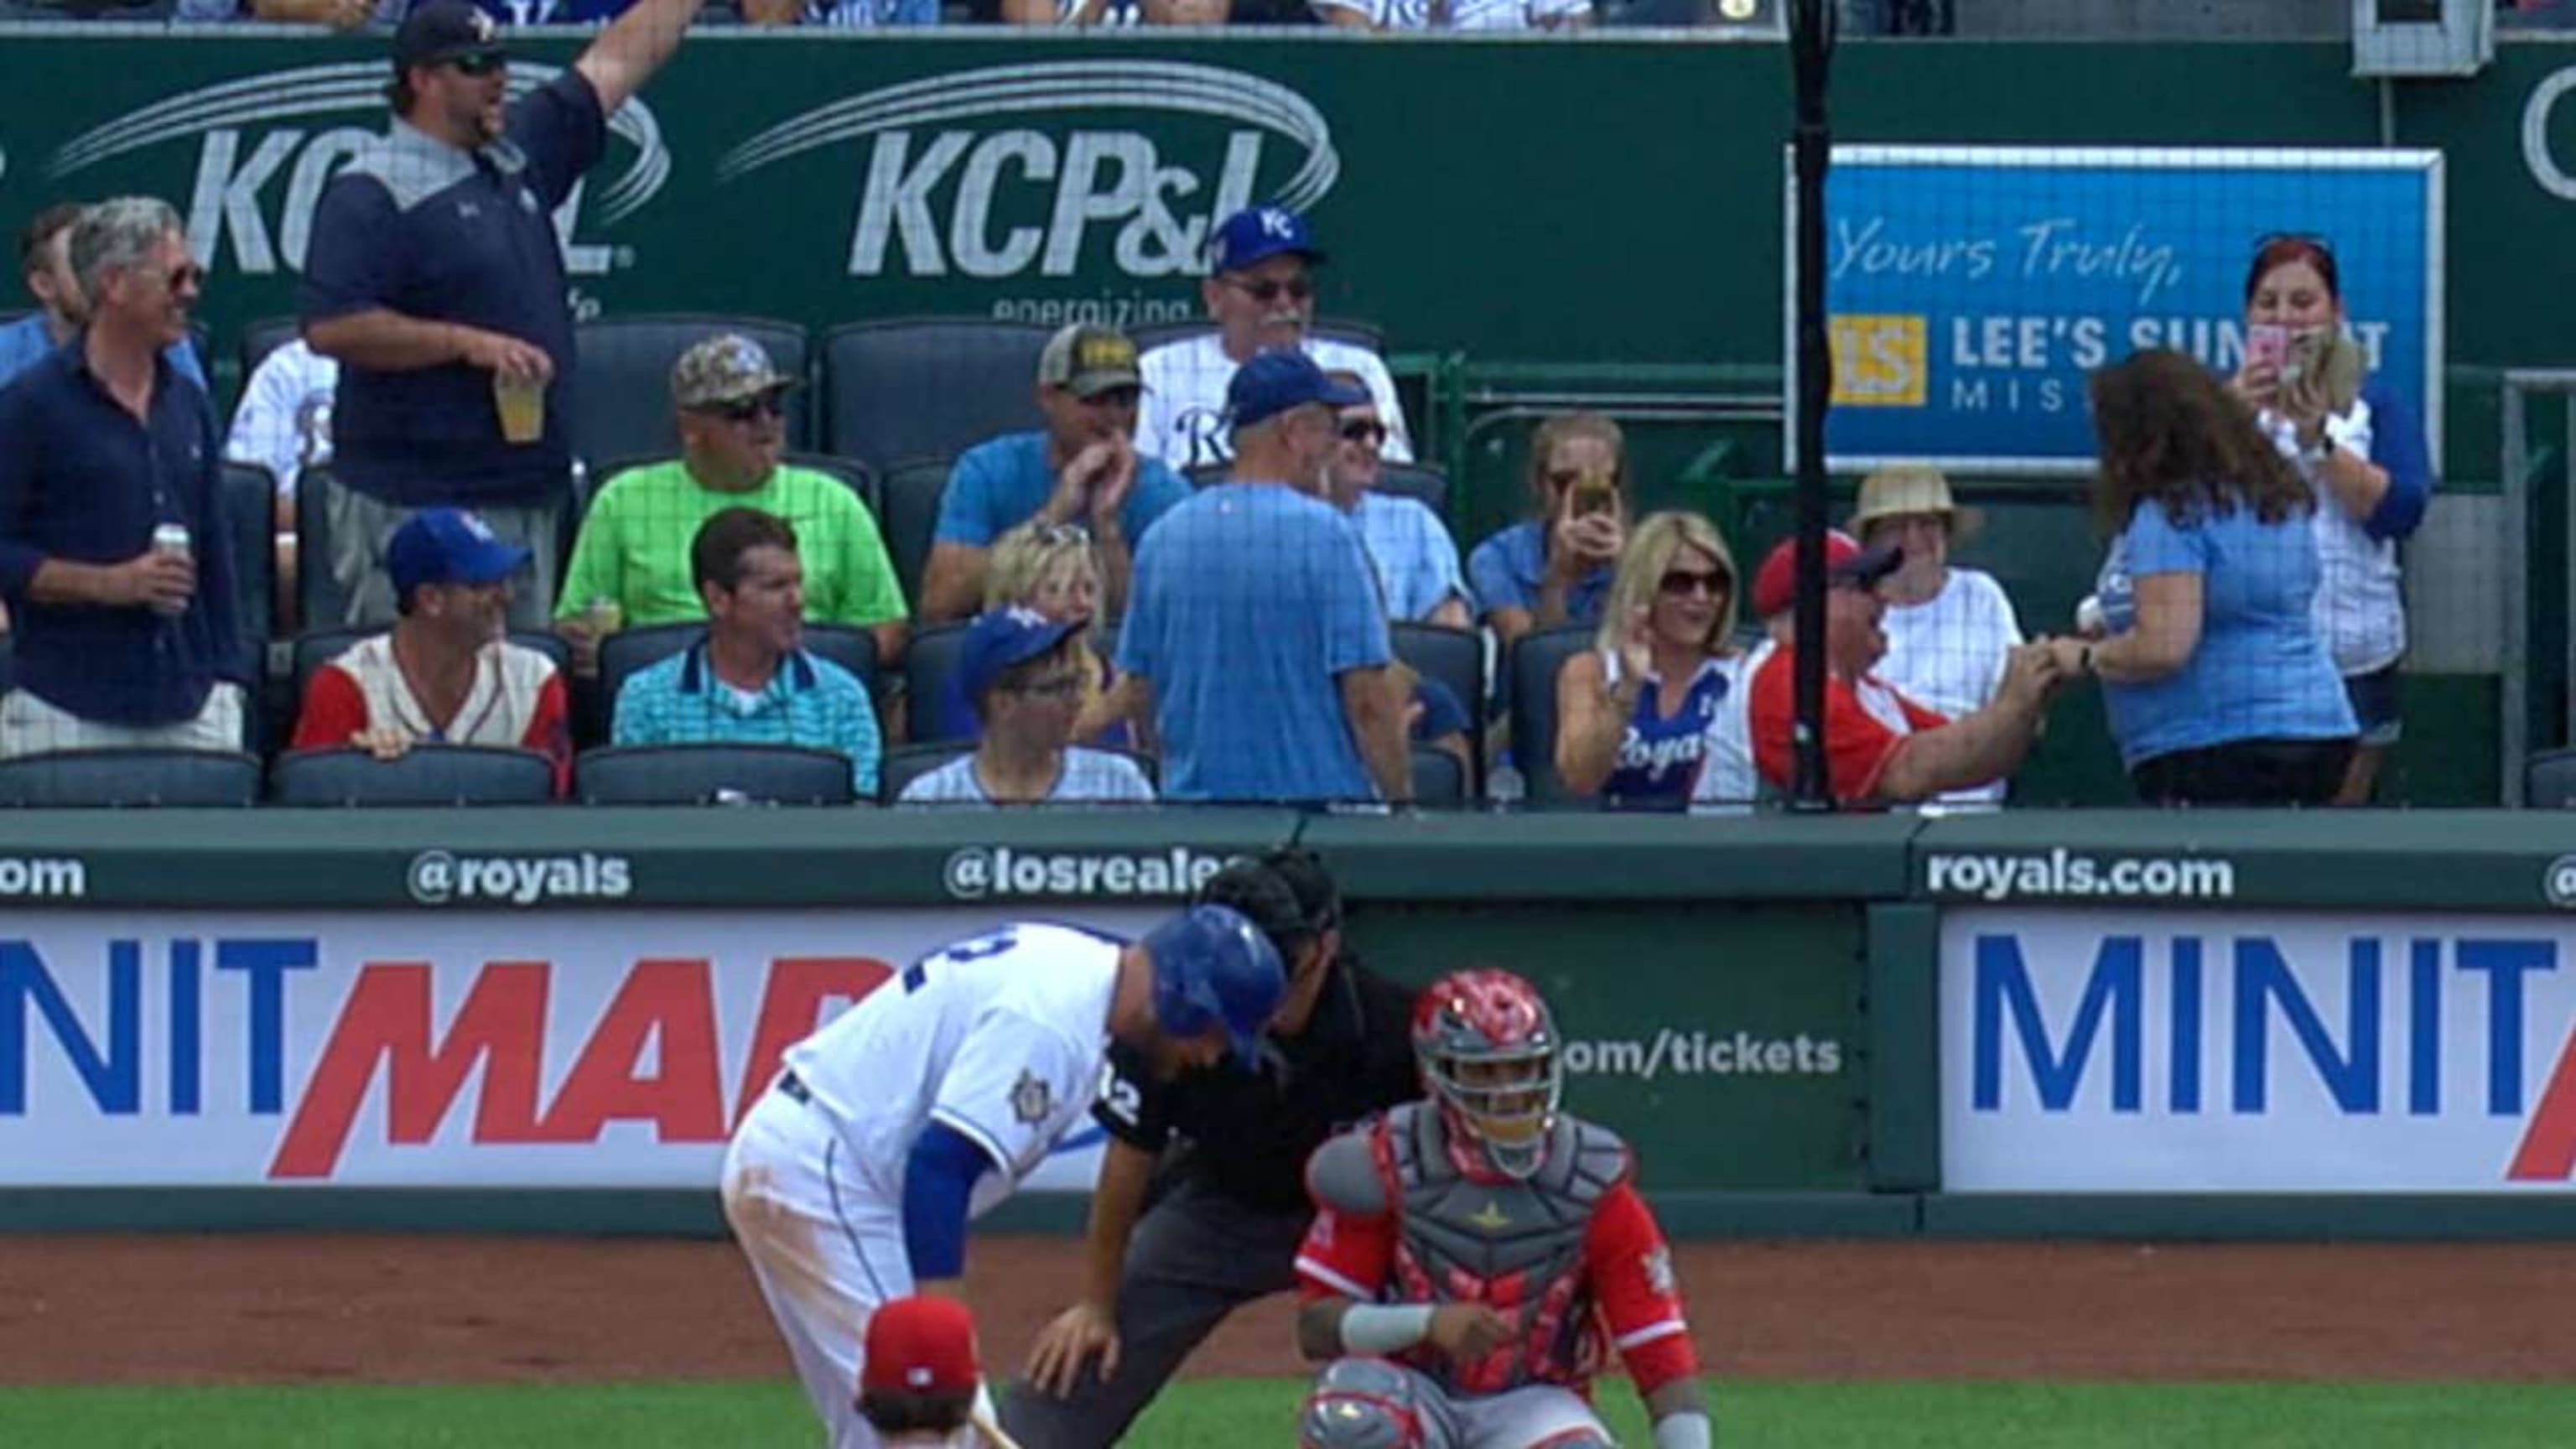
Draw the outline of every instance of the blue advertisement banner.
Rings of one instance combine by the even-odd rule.
[[[2432,151],[1838,146],[1826,190],[1827,309],[1836,376],[1826,431],[1829,468],[1857,472],[1903,460],[1986,474],[2084,474],[2094,461],[2085,379],[2094,368],[2146,347],[2174,347],[2230,373],[2243,361],[2246,269],[2261,239],[2278,232],[2318,237],[2335,253],[2349,326],[2378,373],[2423,408],[2437,458],[2441,441],[2442,289],[2442,155]]]

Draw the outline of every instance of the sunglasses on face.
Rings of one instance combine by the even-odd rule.
[[[733,423],[746,423],[761,419],[783,416],[783,403],[774,394],[712,405],[702,410],[711,415]]]
[[[207,275],[206,270],[200,265],[193,262],[187,262],[172,268],[164,277],[167,287],[174,293],[203,285]]]
[[[1035,525],[1033,531],[1038,541],[1049,546],[1088,545],[1091,541],[1091,536],[1086,525],[1075,523]]]
[[[483,52],[456,57],[446,63],[459,73],[471,77],[480,77],[504,70],[508,63],[507,57],[499,52]]]
[[[1382,446],[1388,435],[1388,429],[1383,423],[1372,420],[1352,420],[1340,424],[1340,436],[1347,441],[1367,444],[1373,447]]]
[[[1294,301],[1304,302],[1314,294],[1314,286],[1310,279],[1299,277],[1282,280],[1268,279],[1257,281],[1227,276],[1226,282],[1262,304],[1270,304],[1284,295]]]
[[[1732,581],[1725,573],[1717,571],[1672,570],[1662,574],[1658,584],[1659,592],[1667,597],[1684,598],[1700,594],[1713,598],[1723,598],[1731,589]]]

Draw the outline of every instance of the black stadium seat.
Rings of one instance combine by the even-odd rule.
[[[404,806],[546,804],[553,798],[554,764],[540,753],[526,749],[419,744],[395,761],[378,761],[362,750],[339,749],[292,752],[279,756],[272,774],[272,794],[277,803],[290,806]]]
[[[300,337],[300,321],[295,316],[273,316],[253,320],[245,324],[239,337],[237,354],[240,365],[239,386],[246,388],[261,362],[274,350]]]
[[[878,515],[882,534],[906,601],[917,614],[922,602],[921,589],[945,489],[953,465],[947,458],[925,458],[906,461],[880,470],[883,505]]]
[[[1556,681],[1565,660],[1593,647],[1597,631],[1590,625],[1569,625],[1525,634],[1511,650],[1508,664],[1511,755],[1525,783],[1525,801],[1531,805],[1563,805],[1582,801],[1568,790],[1555,770],[1553,755],[1557,732]]]
[[[1394,655],[1421,675],[1446,685],[1469,715],[1469,739],[1474,755],[1482,757],[1488,694],[1485,681],[1485,640],[1477,631],[1409,621],[1394,621],[1389,624],[1390,644]]]
[[[904,656],[907,712],[907,738],[916,744],[936,744],[956,738],[938,728],[947,713],[946,694],[957,671],[970,622],[958,621],[922,628],[912,635]]]
[[[1034,399],[1037,360],[1052,330],[1038,325],[967,318],[920,318],[857,323],[836,328],[824,338],[822,375],[823,447],[835,454],[857,458],[879,470],[907,459],[953,456],[998,434],[1037,428],[1042,420]]]
[[[102,749],[41,753],[0,761],[0,806],[33,808],[162,806],[249,807],[257,801],[262,767],[257,756],[242,752],[165,749]]]
[[[2576,805],[2576,749],[2554,749],[2534,753],[2526,763],[2524,803],[2531,808],[2564,809]]]
[[[265,466],[226,461],[220,477],[224,503],[225,545],[234,568],[234,602],[248,661],[256,678],[268,642],[274,635],[276,553],[275,548],[275,479]]]
[[[682,744],[599,748],[582,753],[575,762],[576,796],[584,804],[732,804],[849,805],[855,801],[851,759],[835,751],[787,746],[739,744]]]
[[[1375,491],[1412,498],[1422,503],[1446,524],[1448,519],[1449,481],[1445,468],[1435,464],[1383,462]]]
[[[809,375],[807,337],[803,326],[773,319],[720,314],[670,313],[604,317],[579,324],[575,332],[578,356],[571,387],[568,421],[574,454],[588,460],[644,455],[666,458],[677,454],[678,442],[670,396],[670,370],[688,348],[718,333],[737,332],[764,346],[776,370],[803,382]],[[803,387],[786,394],[786,437],[789,448],[803,448],[810,439],[810,404]]]
[[[908,744],[887,751],[881,760],[879,800],[885,804],[894,804],[908,784],[973,751],[973,744],[957,741],[934,741]]]
[[[1417,805],[1427,808],[1457,808],[1465,806],[1471,798],[1465,768],[1456,757],[1444,751],[1416,744],[1410,750],[1411,778]]]

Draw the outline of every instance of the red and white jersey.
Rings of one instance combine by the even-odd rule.
[[[1614,1349],[1643,1393],[1697,1372],[1697,1360],[1668,1243],[1631,1178],[1626,1150],[1611,1133],[1570,1119],[1559,1119],[1547,1164],[1527,1182],[1471,1165],[1465,1152],[1411,1150],[1406,1136],[1427,1137],[1439,1114],[1427,1105],[1410,1104],[1326,1144],[1309,1173],[1318,1211],[1294,1261],[1303,1300],[1340,1296],[1364,1303],[1445,1303],[1481,1300],[1525,1327],[1523,1338],[1474,1363],[1451,1362],[1422,1347],[1396,1357],[1466,1393],[1492,1393],[1539,1381],[1584,1391]],[[1499,1249],[1489,1259],[1499,1264],[1546,1257],[1542,1237],[1571,1234],[1571,1267],[1563,1275],[1474,1271],[1464,1265],[1480,1235]],[[1327,1183],[1327,1156],[1339,1152],[1347,1168],[1359,1138],[1380,1181],[1375,1206]],[[1551,1184],[1592,1141],[1616,1151],[1614,1177],[1592,1191],[1569,1179]],[[1545,1228],[1529,1207],[1557,1210],[1588,1200],[1588,1214]]]
[[[567,700],[563,680],[552,660],[535,650],[500,640],[485,645],[477,655],[475,679],[454,718],[443,725],[428,718],[395,659],[391,634],[378,634],[361,641],[312,674],[289,748],[316,749],[343,747],[361,732],[394,726],[421,742],[534,749],[556,761],[559,791],[567,781],[571,753]]]

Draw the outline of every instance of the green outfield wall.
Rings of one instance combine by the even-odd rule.
[[[967,819],[853,812],[498,811],[9,814],[0,835],[0,1221],[22,1226],[351,1224],[670,1231],[713,1227],[712,1177],[730,1121],[766,1087],[777,1049],[941,942],[1024,917],[1135,930],[1233,853],[1295,840],[1322,851],[1348,887],[1350,940],[1369,962],[1412,982],[1467,964],[1505,965],[1539,980],[1561,1013],[1572,1106],[1627,1135],[1658,1208],[1686,1233],[2556,1234],[2576,1227],[2576,825],[2552,814],[2041,813],[1941,818],[1304,817],[1282,812]],[[1079,1218],[1080,1153],[1065,1154],[1002,1221],[1060,1228]]]

